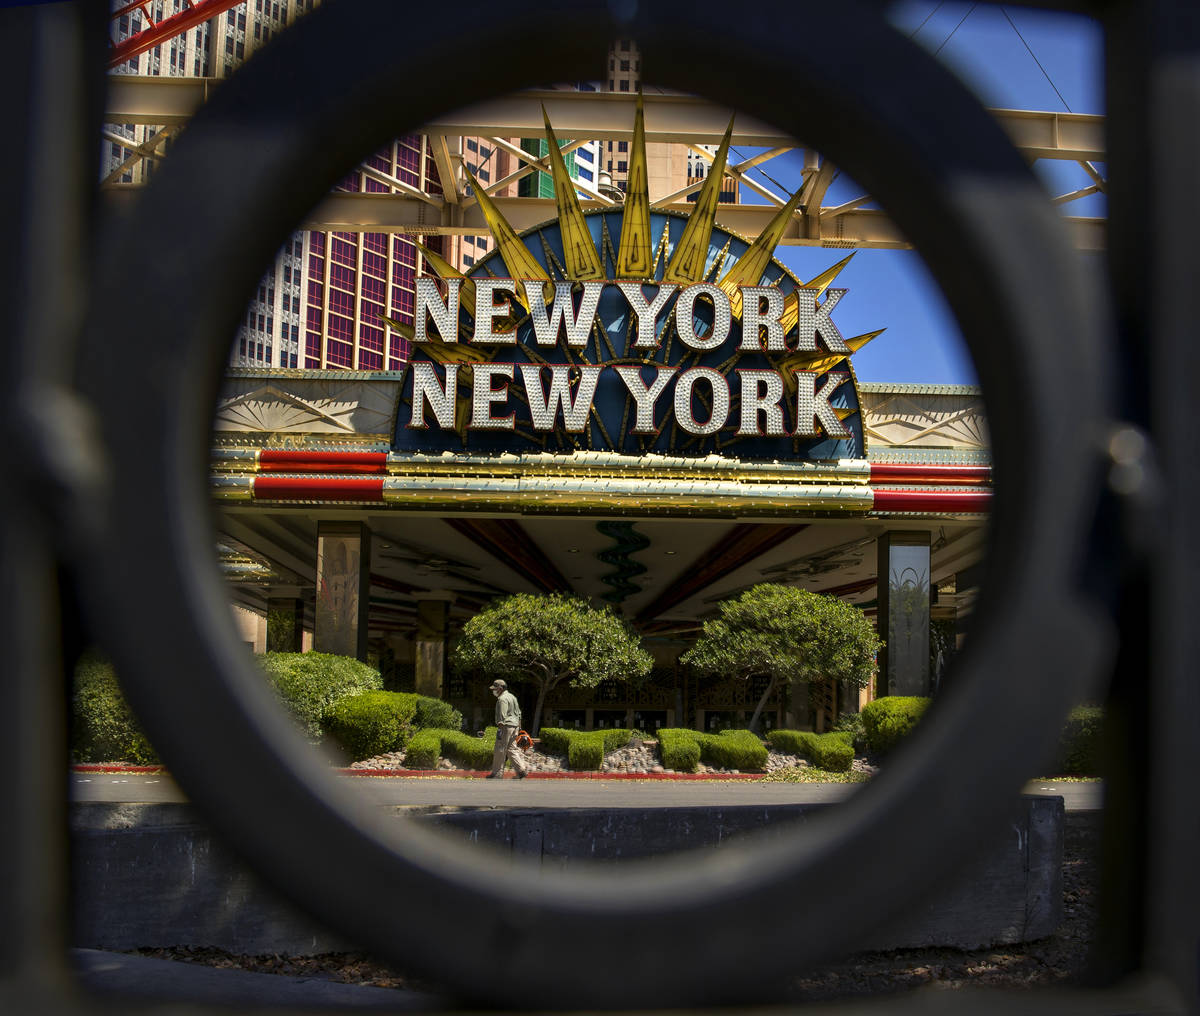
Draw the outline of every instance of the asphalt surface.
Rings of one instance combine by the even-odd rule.
[[[348,793],[360,794],[369,803],[380,806],[510,807],[515,808],[682,807],[840,802],[864,785],[860,784],[763,783],[759,781],[585,780],[532,778],[518,782],[508,777],[503,781],[449,777],[378,777],[342,776]],[[78,802],[146,803],[186,803],[187,796],[167,774],[86,773],[70,772],[71,800]],[[1067,811],[1097,810],[1103,805],[1102,783],[1040,780],[1027,784],[1025,793],[1063,796]]]

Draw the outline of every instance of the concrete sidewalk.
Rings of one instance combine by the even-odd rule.
[[[537,808],[648,807],[679,807],[832,803],[846,799],[865,784],[826,784],[768,783],[756,780],[722,781],[660,779],[651,781],[590,779],[586,780],[550,779],[503,780],[461,779],[450,776],[343,776],[347,789],[374,805],[389,807]],[[77,802],[140,803],[184,803],[188,798],[167,773],[70,772],[71,800]],[[1024,794],[1063,796],[1067,811],[1090,811],[1103,807],[1103,783],[1039,780],[1027,784]]]

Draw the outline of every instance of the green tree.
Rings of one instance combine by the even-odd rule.
[[[861,688],[869,683],[880,642],[869,622],[857,608],[830,597],[783,585],[765,583],[750,588],[735,599],[721,603],[719,616],[704,623],[701,637],[679,660],[701,673],[745,680],[761,675],[771,678],[754,711],[750,726],[757,731],[762,709],[780,682],[807,682],[811,685],[847,681]]]
[[[517,594],[495,601],[467,622],[451,653],[451,665],[457,672],[476,672],[493,679],[507,679],[519,674],[531,680],[539,689],[530,730],[537,733],[547,693],[564,683],[577,688],[591,688],[606,680],[640,680],[650,673],[653,658],[641,648],[639,638],[624,621],[606,609],[595,609],[584,599],[558,594],[545,595]]]

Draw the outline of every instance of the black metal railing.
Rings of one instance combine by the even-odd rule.
[[[1191,1],[1097,4],[1107,37],[1110,252],[1106,287],[1083,272],[1049,201],[997,125],[950,72],[886,24],[882,4],[793,2],[736,9],[715,0],[545,5],[528,0],[440,7],[330,0],[255,55],[196,115],[136,204],[121,220],[100,222],[93,171],[104,91],[104,8],[92,3],[42,4],[4,12],[4,80],[15,111],[3,171],[8,270],[4,273],[6,470],[3,752],[11,778],[0,804],[0,999],[13,1011],[90,1011],[68,977],[64,670],[87,629],[115,659],[130,698],[176,779],[213,825],[261,875],[314,915],[468,1002],[540,1008],[658,1006],[775,1001],[789,972],[847,950],[872,926],[914,904],[995,832],[1026,776],[1027,759],[1044,757],[1070,704],[1085,692],[1111,684],[1103,908],[1093,994],[1023,997],[1023,1008],[1196,1010],[1200,831],[1190,780],[1198,767],[1194,534],[1186,521],[1198,484],[1188,436],[1200,301],[1192,263],[1200,158],[1200,17]],[[659,83],[697,93],[782,128],[835,161],[883,205],[938,278],[967,338],[990,411],[997,493],[978,623],[928,727],[876,781],[801,841],[746,847],[738,862],[679,860],[631,880],[619,906],[608,882],[509,875],[497,886],[478,857],[437,846],[406,824],[386,830],[339,798],[332,778],[277,715],[235,636],[213,554],[205,484],[208,427],[228,340],[276,244],[352,165],[388,139],[485,94],[583,76],[615,35],[634,37]],[[462,911],[471,912],[474,948],[445,949]],[[654,950],[630,954],[620,933],[633,921]],[[674,932],[683,924],[708,930],[704,951]],[[745,933],[770,914],[770,937]]]

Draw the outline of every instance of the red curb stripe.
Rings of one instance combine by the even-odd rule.
[[[740,774],[626,773],[580,772],[530,772],[526,778],[540,779],[595,780],[663,780],[692,781],[705,780],[728,781],[761,779],[765,774],[744,773]],[[488,775],[483,771],[444,770],[370,769],[357,769],[341,768],[336,771],[341,775],[384,777],[422,777],[439,776],[482,779]],[[514,779],[506,775],[504,779]]]
[[[114,773],[129,773],[140,774],[165,772],[165,768],[159,765],[151,766],[122,765],[86,764],[72,764],[70,768],[75,772]]]

